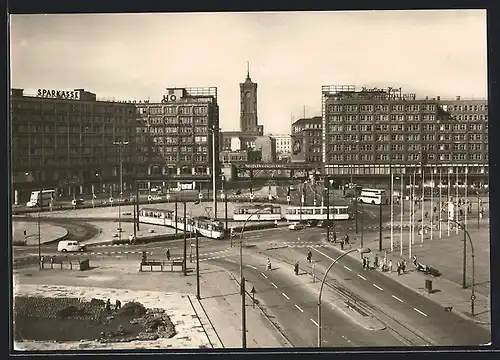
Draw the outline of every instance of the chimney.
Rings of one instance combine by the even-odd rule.
[[[457,96],[456,99],[458,102],[460,100],[460,96]]]
[[[437,96],[437,101],[440,101],[440,96]]]
[[[428,100],[428,96],[427,97],[426,95],[425,100]]]

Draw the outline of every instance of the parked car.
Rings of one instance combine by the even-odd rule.
[[[306,223],[306,227],[316,227],[318,223],[318,220],[308,220]]]
[[[72,206],[83,205],[84,203],[84,199],[80,198],[78,199],[73,199],[72,202]]]
[[[288,226],[289,230],[301,230],[305,228],[304,224],[303,224],[299,222],[294,222],[296,223],[293,223]]]
[[[58,243],[57,251],[62,252],[82,252],[86,251],[86,246],[78,243],[77,241],[73,241],[63,240]]]

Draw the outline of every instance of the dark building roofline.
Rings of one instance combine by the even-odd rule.
[[[304,124],[309,123],[322,122],[322,116],[314,116],[316,117],[308,118],[301,118],[293,122],[292,126]]]

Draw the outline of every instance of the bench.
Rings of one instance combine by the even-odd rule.
[[[147,260],[141,262],[139,271],[149,271],[153,272],[155,268],[162,272],[168,269],[172,272],[175,272],[174,268],[181,268],[175,271],[184,271],[184,265],[183,261],[167,260]]]

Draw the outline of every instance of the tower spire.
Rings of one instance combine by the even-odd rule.
[[[249,61],[247,61],[247,80],[250,80],[249,67]]]

